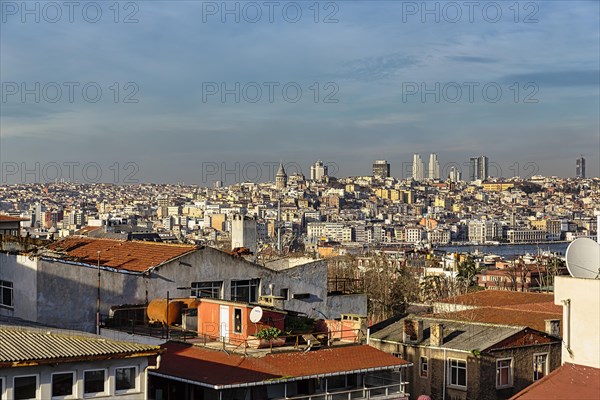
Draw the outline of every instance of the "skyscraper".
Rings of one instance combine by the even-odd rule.
[[[585,159],[582,155],[580,158],[577,158],[576,163],[576,177],[579,178],[585,178],[586,176],[586,172]]]
[[[384,179],[390,177],[390,164],[385,160],[376,160],[372,167],[373,175],[375,177],[381,178]]]
[[[440,178],[440,165],[436,153],[431,153],[429,158],[428,169],[428,178],[430,179],[439,180]]]
[[[323,162],[319,160],[320,161],[316,161],[314,165],[311,165],[310,170],[310,179],[314,181],[320,181],[323,177],[328,175],[328,168]]]
[[[482,180],[483,181],[487,179],[488,175],[488,158],[485,156],[478,157],[474,157],[470,158],[470,181]]]
[[[424,180],[424,164],[421,158],[420,154],[414,154],[413,157],[412,172],[412,176],[415,181],[420,181]]]
[[[450,169],[449,176],[450,181],[456,183],[461,181],[461,171],[459,170],[454,166],[453,165]]]

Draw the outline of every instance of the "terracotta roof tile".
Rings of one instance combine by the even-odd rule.
[[[0,214],[0,222],[10,222],[25,221],[29,220],[27,218],[17,217],[10,216],[8,215]]]
[[[158,374],[181,378],[214,386],[223,386],[265,381],[271,379],[286,378],[290,379],[322,374],[330,374],[376,368],[390,368],[409,364],[408,362],[366,345],[344,346],[318,350],[305,353],[297,352],[270,354],[259,358],[245,357],[237,355],[229,355],[213,350],[176,343],[168,343],[162,346],[166,350],[163,354]]]
[[[183,245],[177,245],[139,241],[126,241],[110,239],[99,239],[83,237],[72,237],[50,244],[47,249],[60,253],[79,262],[96,265],[98,261],[98,251],[100,251],[100,264],[105,267],[138,272],[142,272],[148,269],[195,250],[197,246]]]
[[[440,301],[444,303],[459,304],[484,307],[489,306],[503,306],[538,303],[553,303],[554,299],[553,294],[535,293],[511,291],[499,290],[484,290],[463,295],[452,297]]]
[[[558,368],[542,379],[529,386],[514,396],[509,400],[537,400],[541,399],[548,400],[576,399],[581,400],[596,400],[600,398],[600,369],[567,363]]]

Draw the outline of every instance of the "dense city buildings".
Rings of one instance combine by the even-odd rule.
[[[377,160],[373,165],[373,176],[377,178],[385,179],[390,177],[390,164],[385,160]]]

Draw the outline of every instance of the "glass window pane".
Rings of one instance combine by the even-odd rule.
[[[84,376],[84,393],[87,394],[104,392],[105,374],[105,370],[97,370],[93,371],[85,371]]]
[[[36,398],[37,382],[37,376],[26,376],[24,377],[20,377],[14,378],[14,400],[34,399]]]
[[[116,391],[124,390],[128,390],[135,389],[135,377],[136,379],[135,367],[131,367],[127,368],[116,368]]]
[[[63,396],[72,395],[73,385],[74,384],[73,373],[62,373],[58,374],[52,374],[52,396]]]

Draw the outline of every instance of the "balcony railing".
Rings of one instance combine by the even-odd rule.
[[[326,393],[317,393],[310,395],[291,397],[286,397],[285,400],[345,400],[368,399],[376,399],[380,400],[389,399],[399,399],[408,398],[405,388],[408,382],[403,382],[395,384],[381,386],[360,388]]]

